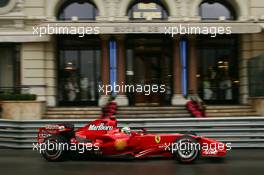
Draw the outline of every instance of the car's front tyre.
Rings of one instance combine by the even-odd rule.
[[[173,157],[178,161],[181,163],[192,163],[196,161],[199,157],[200,153],[199,146],[199,142],[191,136],[189,135],[184,135],[176,139],[173,146],[174,146]]]
[[[44,144],[44,148],[41,153],[44,158],[49,161],[60,161],[65,160],[65,159],[67,156],[69,145],[69,144],[66,139],[62,136],[58,135],[53,135],[46,138],[43,143]]]

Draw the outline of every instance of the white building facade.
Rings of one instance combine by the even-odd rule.
[[[191,0],[161,0],[145,1],[142,6],[142,1],[128,0],[78,0],[74,1],[64,0],[0,0],[0,90],[15,87],[25,88],[28,93],[37,94],[37,100],[46,102],[47,106],[76,105],[96,106],[104,103],[108,96],[98,92],[98,84],[108,85],[115,81],[120,84],[166,84],[168,94],[153,94],[147,97],[139,93],[117,93],[117,101],[122,105],[152,104],[157,105],[170,105],[181,104],[188,96],[196,94],[209,103],[232,103],[249,104],[249,81],[247,60],[262,55],[264,51],[264,0],[219,0],[213,1]],[[223,26],[232,28],[232,34],[214,37],[206,35],[182,35],[176,34],[172,37],[165,33],[168,27],[181,25],[186,26],[195,26],[204,27]],[[47,25],[61,27],[81,26],[97,28],[100,32],[82,37],[63,35],[61,31],[56,34],[46,34],[40,37],[34,33],[34,28]],[[216,8],[215,14],[211,11]],[[184,57],[187,62],[184,66]],[[226,85],[229,89],[224,90]],[[87,14],[83,14],[86,10]]]

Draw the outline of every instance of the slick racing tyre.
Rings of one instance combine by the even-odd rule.
[[[181,163],[191,163],[195,162],[198,158],[200,154],[199,146],[199,142],[191,136],[189,135],[184,135],[176,139],[173,146],[174,147],[173,156],[175,159]]]
[[[69,144],[63,136],[57,135],[53,135],[46,138],[43,143],[44,144],[44,148],[42,149],[41,153],[44,158],[49,161],[60,161],[65,160],[66,157],[68,152]]]

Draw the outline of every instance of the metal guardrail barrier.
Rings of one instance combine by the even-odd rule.
[[[184,133],[189,131],[193,131],[200,135],[226,142],[230,142],[232,146],[242,148],[242,147],[253,148],[264,148],[264,117],[234,117],[212,118],[151,118],[131,118],[127,119],[118,119],[118,126],[121,127],[127,125],[134,129],[146,128],[148,133]],[[76,128],[81,127],[93,119],[76,119],[54,120],[41,120],[23,121],[1,120],[0,118],[0,147],[11,148],[32,148],[33,144],[36,140],[38,128],[47,124],[62,123],[74,123]]]

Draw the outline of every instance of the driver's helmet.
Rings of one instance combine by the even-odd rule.
[[[128,127],[124,127],[121,129],[121,133],[122,132],[126,134],[131,134],[131,129]]]

